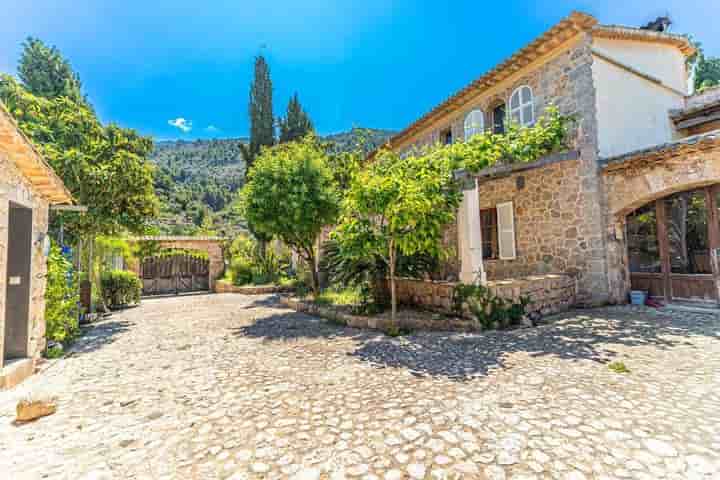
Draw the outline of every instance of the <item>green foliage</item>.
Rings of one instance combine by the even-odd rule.
[[[55,47],[48,47],[40,40],[29,36],[22,45],[23,51],[18,66],[18,76],[29,92],[34,95],[50,99],[61,97],[67,97],[72,101],[79,104],[83,104],[84,100],[79,76],[73,70],[69,63]]]
[[[142,289],[142,283],[136,274],[132,272],[123,270],[111,270],[102,273],[101,278],[101,290],[104,302],[108,305],[115,308],[127,305],[139,303]]]
[[[21,130],[38,146],[44,157],[58,174],[79,203],[88,207],[87,214],[63,213],[56,215],[62,218],[67,231],[77,235],[86,234],[113,234],[126,229],[140,234],[146,228],[148,220],[155,215],[157,200],[153,191],[152,166],[145,160],[152,147],[151,139],[138,135],[135,131],[112,125],[102,126],[93,111],[83,103],[77,103],[67,97],[46,98],[33,95],[15,81],[11,76],[0,76],[0,97],[17,121]]]
[[[260,244],[248,237],[240,236],[232,242],[230,249],[230,261],[226,276],[234,285],[241,286],[249,284],[287,284],[290,267],[290,252],[276,243],[263,250]]]
[[[241,145],[240,147],[247,167],[246,174],[254,163],[262,148],[271,146],[275,144],[275,135],[272,96],[273,90],[269,67],[264,57],[260,55],[255,58],[254,79],[250,89],[249,108],[250,130],[250,140],[249,145]]]
[[[688,36],[691,42],[696,47],[696,52],[692,57],[688,58],[688,68],[694,68],[694,88],[698,93],[706,89],[720,85],[720,58],[716,57],[706,57],[701,43],[694,40],[692,36]]]
[[[491,329],[504,328],[519,324],[525,314],[526,307],[530,304],[531,299],[523,296],[516,302],[496,296],[486,287],[479,285],[469,285],[461,284],[456,286],[453,292],[453,312],[459,316],[463,314],[464,305],[467,305],[481,329]]]
[[[298,95],[296,92],[289,101],[285,117],[279,119],[279,129],[280,131],[279,142],[284,143],[299,140],[303,138],[314,131],[312,122],[309,117],[300,104]]]
[[[326,154],[314,138],[309,137],[301,141],[284,144],[264,150],[249,173],[247,183],[241,192],[240,202],[242,215],[256,231],[269,237],[276,237],[296,251],[311,268],[314,292],[318,291],[319,283],[316,265],[315,242],[322,228],[335,222],[339,208],[339,197],[331,173],[326,164]]]
[[[456,168],[463,168],[469,171],[474,172],[501,163],[525,163],[534,161],[541,157],[562,149],[567,148],[566,142],[568,129],[574,117],[561,115],[556,107],[550,105],[532,127],[522,127],[513,122],[509,122],[505,134],[497,134],[490,132],[475,135],[466,141],[428,149],[419,153],[428,157],[443,156]]]
[[[160,200],[161,208],[158,220],[158,227],[162,233],[177,235],[195,235],[205,222],[205,230],[214,230],[225,236],[234,236],[241,230],[241,221],[235,213],[232,204],[244,182],[245,166],[240,147],[247,139],[214,139],[216,140],[166,141],[157,143],[149,159],[157,166],[154,179],[155,191]]]
[[[340,288],[329,288],[316,296],[314,300],[316,304],[325,305],[348,306],[355,306],[360,304],[364,301],[361,290],[358,287]]]
[[[619,361],[615,361],[608,364],[608,368],[613,372],[621,374],[630,373],[630,371],[623,362]]]
[[[395,282],[398,254],[409,256],[420,254],[438,258],[444,254],[440,242],[444,226],[452,221],[460,200],[460,192],[454,183],[452,175],[455,165],[448,156],[438,155],[417,156],[412,154],[402,157],[392,151],[381,151],[374,162],[356,175],[343,203],[343,213],[337,228],[331,236],[337,242],[339,255],[347,261],[357,262],[363,259],[372,262],[376,260],[387,266],[391,284],[391,300],[393,321],[396,313]]]
[[[58,342],[69,342],[79,333],[78,321],[79,312],[78,307],[79,298],[77,287],[77,278],[70,260],[63,256],[59,247],[53,242],[48,258],[45,303],[46,336],[48,340]]]

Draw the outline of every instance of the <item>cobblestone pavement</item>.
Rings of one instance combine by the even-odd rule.
[[[186,479],[223,478],[369,479],[434,478],[512,479],[720,479],[720,317],[686,313],[666,314],[628,307],[575,311],[539,328],[483,334],[424,333],[400,338],[335,326],[315,318],[276,307],[272,298],[228,294],[151,300],[112,317],[89,332],[69,358],[51,362],[45,370],[15,390],[0,393],[0,478]],[[58,413],[27,425],[12,425],[14,401],[30,389],[46,389],[59,395]],[[607,367],[609,361],[623,361],[631,373],[616,373]]]

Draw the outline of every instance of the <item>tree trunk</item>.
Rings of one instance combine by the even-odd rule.
[[[311,270],[312,286],[313,292],[316,297],[320,294],[319,282],[319,278],[318,269],[316,264],[314,252],[310,249],[307,253],[308,257],[307,259]]]
[[[395,257],[396,257],[395,253],[394,240],[390,240],[389,257],[389,273],[390,279],[391,301],[391,322],[394,327],[396,322],[397,304],[396,292],[395,277]]]

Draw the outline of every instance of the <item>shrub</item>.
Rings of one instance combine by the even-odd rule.
[[[46,337],[49,341],[60,342],[70,342],[79,332],[78,320],[79,310],[78,305],[79,299],[77,287],[77,276],[70,261],[62,254],[60,248],[53,243],[48,258],[48,267],[45,300]]]
[[[142,289],[142,283],[136,274],[132,272],[121,270],[110,270],[102,274],[101,279],[101,288],[104,301],[111,307],[118,307],[131,304],[139,303]]]
[[[247,237],[237,237],[230,246],[230,262],[227,274],[228,279],[235,285],[240,286],[251,284],[258,284],[279,283],[282,279],[287,277],[289,272],[290,256],[289,251],[277,244],[270,244],[264,248],[255,241]]]
[[[496,296],[486,287],[479,285],[466,285],[462,284],[455,287],[453,294],[453,312],[459,316],[463,314],[464,305],[467,305],[478,325],[483,329],[491,329],[504,328],[519,324],[525,314],[525,309],[530,302],[530,298],[523,296],[516,302]]]
[[[251,262],[245,258],[240,257],[238,258],[233,258],[229,266],[230,279],[235,286],[242,286],[251,283],[253,278],[253,268]]]

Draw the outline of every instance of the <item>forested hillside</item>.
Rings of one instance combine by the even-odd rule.
[[[161,210],[158,225],[161,233],[174,234],[194,234],[198,233],[232,235],[242,226],[242,222],[233,211],[232,204],[243,183],[245,166],[239,145],[247,143],[245,137],[236,139],[159,141],[149,159],[158,166],[155,175],[155,191],[160,200]],[[354,128],[350,131],[326,136],[324,140],[331,143],[335,151],[350,151],[361,145],[370,150],[384,143],[394,132],[386,130]]]

